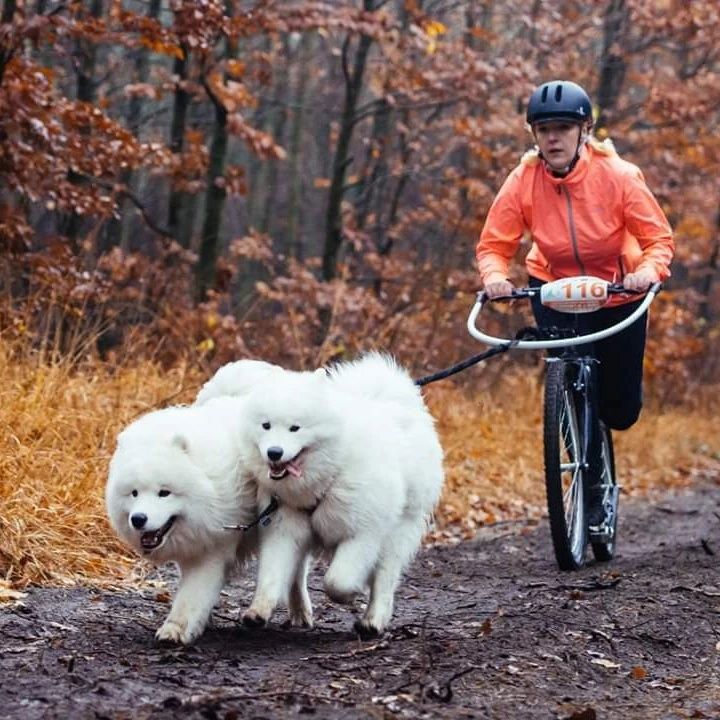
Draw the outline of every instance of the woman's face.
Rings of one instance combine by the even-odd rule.
[[[572,162],[577,149],[581,131],[581,126],[575,123],[559,120],[534,125],[533,131],[536,141],[544,159],[553,170],[562,171]]]

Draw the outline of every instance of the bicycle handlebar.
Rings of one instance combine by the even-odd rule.
[[[485,302],[489,299],[484,291],[478,293],[476,301],[469,315],[467,322],[467,327],[471,336],[488,345],[495,346],[510,345],[514,348],[521,349],[548,349],[568,347],[601,340],[614,335],[630,325],[645,312],[661,288],[661,283],[657,282],[650,286],[641,304],[628,317],[616,324],[603,330],[576,337],[547,340],[516,340],[491,336],[484,333],[476,327],[477,318]],[[522,288],[514,290],[511,295],[494,298],[492,300],[510,300],[524,298],[530,298],[540,293],[540,288]],[[617,284],[608,284],[607,288],[608,294],[618,294],[632,292]]]

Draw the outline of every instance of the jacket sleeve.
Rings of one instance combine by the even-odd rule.
[[[642,260],[634,270],[653,269],[662,281],[670,276],[670,266],[674,253],[674,244],[671,227],[656,199],[645,183],[642,173],[637,167],[627,176],[624,190],[624,218],[627,229],[637,240],[643,252]]]
[[[516,253],[525,228],[521,201],[522,165],[511,173],[503,184],[490,208],[476,248],[476,259],[482,285],[506,280],[510,261]]]

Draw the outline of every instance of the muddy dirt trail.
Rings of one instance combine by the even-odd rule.
[[[321,591],[321,567],[310,578],[317,623],[313,631],[283,628],[282,612],[268,629],[250,631],[238,626],[234,618],[250,601],[253,571],[229,585],[214,615],[214,626],[191,648],[155,647],[151,637],[168,609],[167,592],[155,588],[119,593],[88,589],[33,589],[20,605],[0,608],[0,718],[153,718],[373,718],[563,718],[585,720],[608,718],[720,718],[720,480],[682,493],[660,495],[647,502],[623,500],[619,552],[611,566],[593,564],[571,575],[556,571],[546,523],[501,525],[485,529],[472,542],[423,549],[399,590],[396,615],[390,631],[379,641],[361,642],[352,635],[353,610],[329,604]]]

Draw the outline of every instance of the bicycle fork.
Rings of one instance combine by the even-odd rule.
[[[582,450],[581,465],[583,474],[582,478],[586,501],[586,512],[588,509],[592,491],[600,491],[602,495],[601,500],[604,516],[599,532],[592,533],[592,541],[607,542],[612,539],[613,529],[615,527],[614,516],[619,489],[605,474],[606,464],[610,461],[603,457],[603,449],[604,445],[595,395],[597,378],[593,375],[594,367],[599,361],[593,358],[584,358],[578,362],[578,373],[573,387],[578,397],[582,398],[581,446]],[[597,473],[598,477],[593,477],[593,473]],[[593,452],[595,457],[590,456]]]
[[[592,385],[592,363],[598,361],[593,359],[578,360],[578,371],[573,386],[577,398],[582,398],[581,446],[582,452],[580,459],[580,465],[583,475],[583,479],[585,490],[590,486],[586,480],[589,476],[590,466],[590,460],[589,456],[593,433],[592,420],[593,412],[591,399]]]

